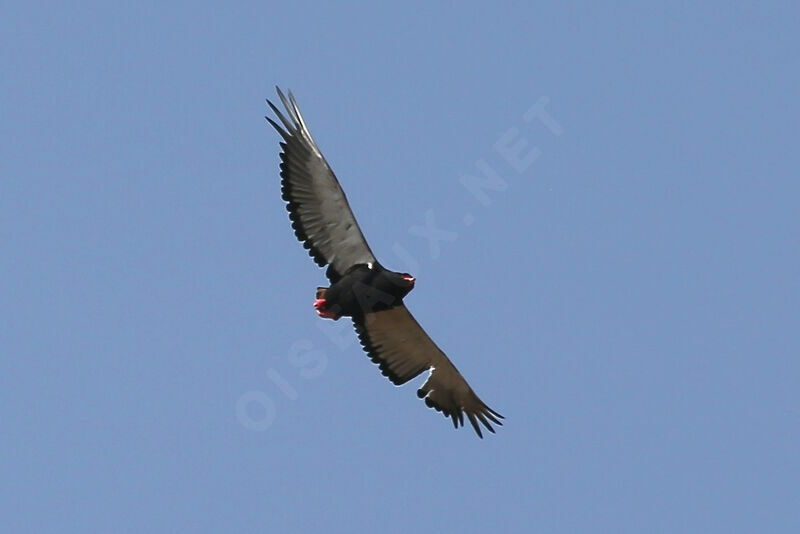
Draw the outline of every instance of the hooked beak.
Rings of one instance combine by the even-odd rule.
[[[404,276],[403,278],[409,285],[413,287],[415,282],[415,277],[408,275],[410,276]]]

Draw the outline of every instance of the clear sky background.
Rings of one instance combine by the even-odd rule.
[[[720,532],[800,532],[800,343],[798,339],[800,287],[799,10],[793,2],[523,3],[420,2],[407,7],[311,2],[198,3],[18,2],[4,5],[0,19],[0,497],[2,532]],[[312,308],[314,289],[326,281],[292,234],[278,187],[278,136],[263,119],[276,84],[293,89],[312,132],[341,181],[372,248],[386,266],[418,276],[407,305],[489,405],[507,417],[505,427],[481,440],[428,409],[414,395],[420,381],[395,389],[362,353],[347,322],[320,321]],[[465,188],[484,169],[497,173],[491,188]]]

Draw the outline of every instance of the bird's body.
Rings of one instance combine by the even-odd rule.
[[[360,318],[367,314],[384,310],[402,304],[402,299],[413,289],[414,278],[406,273],[396,273],[385,269],[378,264],[357,264],[350,269],[329,288],[318,288],[315,307],[320,315],[325,318],[337,319],[343,317]]]
[[[314,305],[320,317],[336,320],[344,316],[352,318],[359,340],[370,358],[395,385],[401,385],[427,370],[431,372],[417,394],[429,406],[451,418],[455,427],[463,426],[465,414],[477,434],[482,437],[480,424],[493,433],[492,423],[500,425],[502,416],[488,407],[477,396],[449,359],[423,330],[405,306],[403,299],[413,289],[415,280],[411,275],[384,269],[373,255],[354,217],[342,188],[310,134],[291,92],[287,98],[278,88],[278,94],[289,118],[268,100],[269,105],[282,124],[266,118],[283,138],[281,158],[282,193],[297,237],[320,267],[327,266],[326,274],[331,283],[329,288],[318,288]]]

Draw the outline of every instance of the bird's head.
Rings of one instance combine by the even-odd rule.
[[[405,297],[414,287],[415,281],[415,277],[407,273],[387,272],[385,275],[392,285],[397,288],[394,292],[396,297],[401,298]]]

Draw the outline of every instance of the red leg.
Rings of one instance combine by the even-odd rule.
[[[314,307],[317,311],[318,315],[323,318],[338,320],[340,317],[340,315],[332,311],[327,309],[327,301],[323,298],[319,298],[314,301]]]

